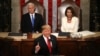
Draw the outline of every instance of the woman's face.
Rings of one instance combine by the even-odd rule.
[[[70,18],[72,17],[72,11],[69,9],[68,8],[66,15],[67,13],[67,17]]]

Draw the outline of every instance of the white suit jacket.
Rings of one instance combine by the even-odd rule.
[[[77,32],[78,31],[79,23],[79,19],[78,18],[74,16],[75,17],[72,17],[71,23],[68,23],[67,21],[67,17],[64,17],[60,20],[62,20],[61,25],[61,31],[64,32]]]

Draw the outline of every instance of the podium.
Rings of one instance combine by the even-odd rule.
[[[90,56],[95,55],[100,55],[99,52],[100,52],[99,48],[100,50],[100,36],[98,32],[98,35],[94,37],[92,35],[91,38],[87,39],[75,39],[67,38],[62,36],[58,36],[57,38],[58,46],[60,53],[58,53],[62,56],[88,56],[92,55]],[[0,37],[0,55],[2,54],[4,56],[6,53],[6,56],[9,55],[16,54],[14,55],[21,56],[32,56],[32,50],[34,42],[34,39],[36,38],[30,39],[22,39],[18,41],[19,40],[14,40],[14,38]],[[34,38],[36,35],[42,35],[40,34],[33,34]],[[23,36],[19,37],[18,36],[16,37],[20,38]],[[0,36],[2,35],[0,32]],[[5,43],[7,44],[4,44]],[[8,45],[10,46],[7,46]],[[1,51],[2,50],[4,51]],[[93,51],[94,50],[96,51]]]

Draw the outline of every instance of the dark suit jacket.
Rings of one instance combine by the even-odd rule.
[[[45,55],[46,56],[50,55],[48,48],[46,43],[43,37],[43,35],[34,40],[33,55],[43,55],[44,56]],[[59,50],[58,52],[58,46],[57,41],[55,36],[51,35],[50,34],[52,45],[52,54],[51,55],[58,55]],[[35,51],[35,46],[36,46],[39,41],[39,43],[40,49],[38,53],[36,54]]]
[[[44,18],[43,20],[42,15],[35,13],[34,28],[33,26],[32,28],[32,24],[31,19],[29,13],[27,13],[23,15],[21,21],[21,26],[20,24],[21,30],[21,32],[24,33],[32,32],[33,29],[35,33],[37,31],[40,32],[41,32],[41,28],[44,23]]]

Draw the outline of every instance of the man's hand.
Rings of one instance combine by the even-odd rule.
[[[35,47],[35,53],[38,53],[39,49],[40,51],[39,41]]]

